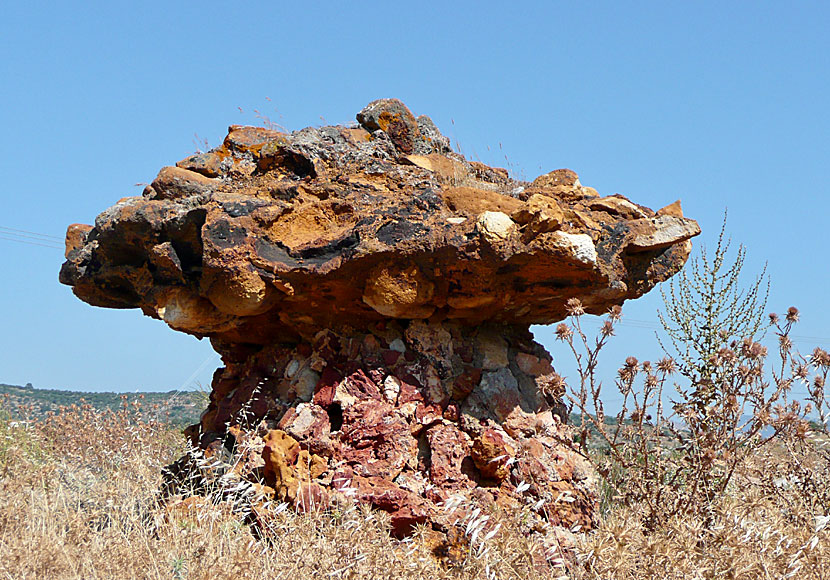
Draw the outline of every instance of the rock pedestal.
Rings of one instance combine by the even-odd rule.
[[[394,533],[405,534],[417,523],[447,524],[441,505],[453,495],[461,495],[473,503],[513,508],[530,504],[538,514],[557,525],[591,527],[596,501],[595,480],[582,459],[559,444],[558,438],[570,436],[550,356],[523,326],[484,325],[472,329],[463,325],[415,320],[407,323],[393,321],[377,323],[370,331],[347,335],[323,329],[307,343],[252,348],[215,344],[227,366],[216,372],[209,408],[191,435],[202,448],[229,447],[228,432],[245,438],[246,446],[262,452],[240,468],[240,475],[252,481],[261,476],[271,495],[304,510],[313,497],[318,506],[345,494],[390,513]]]
[[[213,379],[210,407],[188,434],[208,454],[235,452],[234,473],[267,495],[306,511],[351,497],[390,513],[396,534],[407,533],[417,522],[447,529],[447,507],[460,495],[477,504],[531,507],[538,517],[558,525],[588,527],[593,522],[596,497],[590,470],[556,441],[569,438],[557,379],[548,353],[531,339],[528,326],[563,320],[568,299],[578,298],[588,313],[598,314],[641,295],[682,268],[700,227],[682,214],[678,201],[656,212],[617,194],[603,198],[568,169],[553,170],[530,182],[515,180],[504,170],[468,160],[453,151],[428,116],[415,117],[401,101],[382,98],[360,111],[356,126],[308,128],[290,134],[259,127],[231,126],[222,145],[163,168],[141,196],[124,198],[96,218],[94,225],[70,225],[60,278],[81,299],[96,306],[137,309],[181,332],[209,338],[225,363]]]

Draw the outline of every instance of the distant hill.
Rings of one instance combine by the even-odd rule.
[[[25,386],[0,384],[0,410],[14,416],[19,416],[21,407],[25,407],[36,416],[43,416],[50,411],[57,412],[60,408],[87,403],[100,410],[108,409],[117,410],[121,407],[125,395],[128,403],[140,401],[142,409],[148,412],[156,412],[160,418],[178,427],[198,423],[200,414],[207,406],[206,394],[196,391],[142,392],[132,393],[100,392],[85,392],[35,388],[29,384]]]

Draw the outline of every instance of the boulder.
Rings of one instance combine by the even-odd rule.
[[[534,342],[528,326],[563,320],[568,299],[579,298],[588,313],[598,314],[643,294],[678,271],[689,257],[690,239],[701,231],[695,221],[684,217],[678,201],[656,213],[619,195],[601,197],[568,169],[552,171],[529,183],[513,179],[505,172],[455,154],[428,116],[417,117],[398,99],[380,99],[357,114],[358,126],[308,128],[290,133],[233,125],[221,146],[163,169],[141,197],[125,198],[99,215],[93,226],[70,225],[60,279],[88,304],[117,308],[138,308],[174,329],[210,340],[225,364],[215,374],[209,406],[188,436],[207,453],[241,454],[232,471],[257,489],[306,512],[354,499],[390,513],[393,532],[403,536],[422,523],[451,536],[454,521],[442,506],[458,495],[473,505],[533,506],[537,516],[559,526],[591,528],[598,512],[595,476],[560,443],[571,435],[550,354]],[[254,520],[266,518],[264,504],[256,504]]]

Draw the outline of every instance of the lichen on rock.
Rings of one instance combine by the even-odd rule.
[[[96,306],[138,309],[178,330],[209,339],[225,364],[215,375],[208,409],[188,434],[206,452],[231,439],[253,441],[257,450],[239,476],[303,511],[351,496],[391,513],[394,532],[405,535],[419,522],[445,532],[451,524],[439,505],[458,493],[479,504],[534,506],[536,517],[557,525],[590,527],[596,516],[596,482],[578,458],[557,442],[569,434],[563,405],[540,394],[553,371],[551,355],[533,341],[528,325],[553,323],[565,318],[568,298],[580,298],[587,312],[598,314],[646,292],[682,268],[699,227],[683,215],[678,202],[656,212],[618,195],[602,197],[569,170],[555,170],[529,182],[514,181],[504,170],[469,161],[453,151],[428,116],[415,117],[398,99],[381,99],[361,110],[356,127],[329,126],[286,133],[263,128],[232,126],[222,145],[162,169],[140,197],[125,198],[96,218],[95,226],[70,225],[61,279],[81,299]]]

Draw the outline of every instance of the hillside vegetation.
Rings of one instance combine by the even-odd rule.
[[[0,384],[0,402],[3,410],[11,416],[19,418],[26,416],[44,418],[48,412],[56,413],[63,407],[80,406],[87,404],[98,410],[118,410],[124,403],[131,404],[138,402],[148,411],[155,413],[159,419],[175,426],[186,426],[198,422],[200,413],[204,410],[206,398],[202,392],[194,391],[142,392],[128,393],[104,392],[89,392],[34,388],[30,385],[22,386]]]

